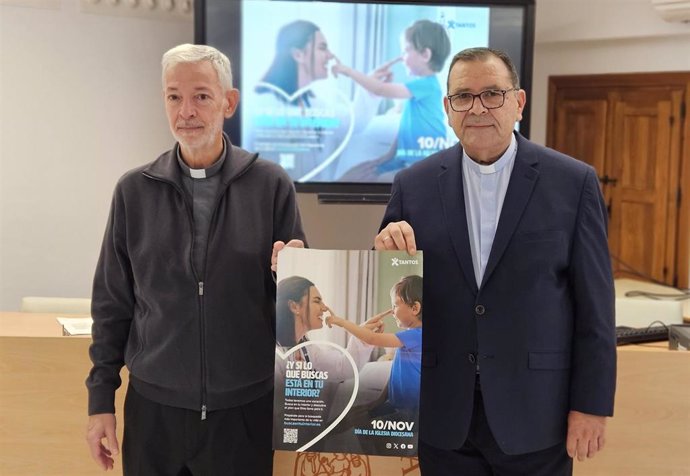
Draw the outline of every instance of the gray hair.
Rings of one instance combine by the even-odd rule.
[[[464,62],[485,61],[492,57],[496,57],[502,61],[509,71],[512,85],[513,88],[518,89],[520,88],[519,81],[519,76],[515,66],[508,54],[501,50],[487,47],[475,47],[473,48],[468,48],[457,53],[452,59],[449,68],[448,81],[450,77],[450,72],[457,61]]]
[[[232,89],[232,80],[231,63],[228,57],[217,49],[213,47],[205,45],[181,44],[167,51],[162,58],[162,70],[163,82],[165,79],[165,75],[168,69],[182,63],[196,63],[204,61],[209,61],[217,73],[218,78],[224,91],[228,91]]]

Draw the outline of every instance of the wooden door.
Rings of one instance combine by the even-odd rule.
[[[592,165],[598,173],[609,213],[609,245],[615,274],[620,277],[627,276],[647,277],[669,284],[687,286],[689,264],[682,261],[687,260],[690,237],[687,230],[681,230],[688,219],[679,213],[682,187],[690,187],[679,178],[688,172],[688,164],[683,168],[680,164],[690,158],[690,148],[684,141],[690,126],[685,120],[684,109],[690,95],[690,73],[659,73],[649,74],[568,76],[550,78],[547,145]]]
[[[608,103],[605,93],[603,98],[593,98],[563,97],[557,110],[556,137],[557,150],[590,164],[598,171],[604,171],[606,148],[606,130],[608,107]]]
[[[628,274],[631,268],[662,282],[671,283],[676,271],[675,252],[675,238],[677,217],[677,207],[674,199],[677,188],[677,173],[673,174],[672,165],[677,164],[679,147],[672,147],[674,138],[679,138],[679,133],[680,101],[684,92],[660,88],[648,88],[612,94],[611,134],[607,143],[607,156],[604,175],[608,177],[607,192],[609,203],[609,238],[611,254],[619,258],[612,263],[618,275]]]

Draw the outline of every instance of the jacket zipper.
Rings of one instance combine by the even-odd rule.
[[[206,420],[207,414],[207,410],[206,401],[207,397],[206,386],[206,358],[205,325],[205,318],[203,297],[204,295],[204,281],[200,279],[198,286],[200,305],[201,319],[200,323],[201,329],[202,369],[202,378],[201,421]],[[210,234],[215,225],[217,212],[221,199],[225,195],[230,184],[235,179],[231,179],[217,196],[213,209],[209,224],[208,233],[204,254],[204,259],[207,268],[208,264],[208,249],[211,238]]]
[[[207,396],[206,387],[206,362],[205,333],[203,299],[203,291],[204,281],[200,279],[194,265],[193,253],[195,236],[195,231],[192,211],[185,197],[184,192],[174,182],[150,175],[144,172],[143,175],[149,178],[171,185],[182,198],[187,213],[191,231],[192,243],[189,256],[192,272],[198,287],[199,307],[200,348],[201,372],[201,387],[200,391],[201,405],[201,421],[205,420],[207,416],[207,411],[206,400]]]
[[[193,253],[193,245],[195,237],[194,224],[192,212],[183,192],[174,182],[147,174],[143,172],[144,176],[170,184],[182,197],[190,223],[192,238],[192,245],[190,248],[190,259],[192,271],[198,284],[199,308],[200,315],[201,373],[201,420],[204,421],[207,417],[207,408],[206,401],[207,397],[206,384],[205,318],[203,298],[204,294],[204,280],[199,278],[194,266]],[[210,234],[216,220],[216,213],[221,200],[226,193],[231,183],[242,174],[238,174],[230,179],[216,199],[209,225],[209,235],[206,244],[204,258],[207,262],[208,254],[208,245],[210,241]]]
[[[198,290],[200,306],[200,323],[201,331],[200,335],[201,343],[201,365],[202,369],[201,378],[201,419],[202,421],[206,420],[207,407],[206,404],[206,380],[205,339],[204,304],[203,300],[204,290],[204,282],[199,280],[198,286]]]

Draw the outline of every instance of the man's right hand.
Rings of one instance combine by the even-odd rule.
[[[276,241],[273,245],[271,261],[271,269],[273,272],[277,272],[278,254],[280,251],[287,247],[300,248],[304,248],[304,241],[296,239],[291,239],[287,244],[282,241]]]
[[[92,457],[102,469],[106,471],[114,468],[114,457],[119,454],[119,445],[116,434],[116,418],[114,414],[106,414],[96,414],[89,417],[86,434],[86,440],[90,450]],[[102,441],[104,438],[106,441],[104,446]]]
[[[391,222],[383,229],[379,233],[375,238],[374,244],[375,250],[407,250],[408,254],[412,255],[416,255],[416,243],[413,228],[405,221]]]

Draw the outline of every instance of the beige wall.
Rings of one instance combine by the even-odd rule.
[[[17,310],[22,295],[88,296],[113,186],[123,172],[152,159],[172,144],[160,100],[159,63],[161,54],[172,45],[193,40],[193,23],[80,13],[79,0],[32,0],[23,4],[52,5],[56,8],[31,8],[12,6],[20,1],[0,0],[0,310]],[[650,0],[537,0],[536,52],[532,100],[532,139],[543,144],[546,133],[547,76],[558,74],[690,70],[690,25],[664,23],[652,9]],[[299,201],[311,246],[322,248],[370,248],[385,207],[378,205],[322,205],[313,194],[300,194]]]
[[[81,13],[78,0],[28,1],[23,5],[47,5],[55,8],[22,7],[0,2],[0,310],[17,310],[22,295],[88,297],[113,188],[117,179],[127,170],[153,159],[172,144],[161,101],[160,60],[162,53],[176,44],[193,40],[192,20],[184,22],[109,16]]]
[[[298,194],[298,201],[310,247],[329,249],[371,249],[385,209],[385,205],[368,204],[364,205],[336,204],[319,204],[316,194]]]

